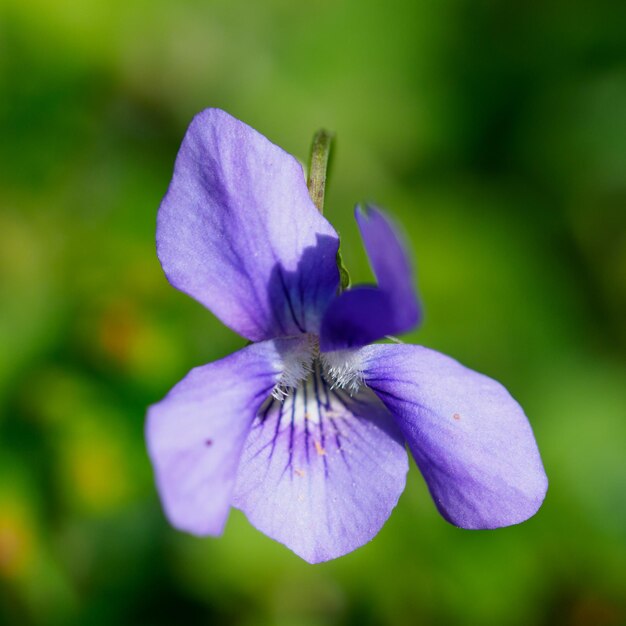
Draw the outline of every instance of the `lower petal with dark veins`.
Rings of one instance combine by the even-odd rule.
[[[403,439],[388,411],[370,390],[364,387],[354,396],[330,386],[317,369],[282,401],[270,398],[258,413],[245,446],[236,482],[233,504],[244,512],[255,527],[288,547],[309,562],[321,562],[341,556],[371,540],[378,532],[390,514],[404,488],[408,463]]]

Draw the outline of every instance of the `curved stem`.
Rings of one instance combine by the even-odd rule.
[[[314,136],[311,151],[309,174],[307,184],[310,196],[313,202],[320,212],[323,214],[325,189],[327,173],[328,162],[333,138],[333,134],[321,128]]]

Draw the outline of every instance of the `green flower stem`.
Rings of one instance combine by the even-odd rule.
[[[320,129],[314,136],[311,151],[309,174],[307,184],[310,196],[317,209],[323,214],[325,190],[329,158],[334,135],[326,130]],[[337,251],[337,263],[340,275],[340,283],[339,290],[340,292],[346,289],[350,286],[350,278],[347,270],[344,265],[340,251]]]
[[[319,211],[323,214],[325,189],[326,183],[328,162],[333,138],[333,134],[325,130],[321,129],[314,136],[311,151],[309,174],[307,185],[311,199]]]

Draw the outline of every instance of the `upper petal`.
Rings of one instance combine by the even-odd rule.
[[[378,395],[394,416],[406,439],[441,514],[453,524],[466,528],[493,528],[519,523],[534,515],[543,501],[547,488],[547,480],[532,431],[524,412],[502,385],[487,377],[466,368],[447,356],[419,346],[401,345],[377,345],[364,348],[363,374],[366,382]]]
[[[399,334],[410,330],[418,323],[421,313],[415,289],[409,257],[392,225],[382,212],[369,204],[364,210],[357,206],[355,214],[366,250],[379,286],[358,286],[343,293],[331,303],[323,318],[321,330],[320,346],[323,351],[337,350],[360,347],[389,335]]]
[[[364,207],[357,206],[355,210],[355,216],[368,257],[380,288],[392,296],[397,304],[403,304],[402,310],[397,313],[398,319],[404,319],[406,324],[415,324],[419,310],[413,283],[413,274],[409,257],[397,233],[388,218],[378,209],[371,204]]]
[[[283,402],[272,400],[257,416],[243,453],[233,503],[245,513],[252,524],[271,537],[283,543],[307,561],[314,563],[336,558],[359,547],[374,537],[390,514],[404,488],[408,464],[402,436],[389,413],[372,392],[364,388],[354,398],[331,387],[318,370]]]
[[[294,158],[251,128],[221,110],[207,109],[194,118],[183,140],[176,162],[172,181],[159,209],[157,228],[157,253],[170,283],[201,302],[227,325],[248,339],[255,341],[307,331],[317,332],[321,315],[337,289],[339,277],[336,262],[338,239],[336,232],[310,201],[302,168]]]
[[[242,449],[254,416],[278,380],[283,370],[284,359],[300,347],[300,341],[293,339],[269,341],[251,345],[219,361],[191,370],[187,376],[175,386],[163,400],[149,408],[146,426],[146,435],[149,454],[154,467],[157,485],[163,506],[170,522],[179,529],[199,535],[221,534],[229,511],[235,477]]]

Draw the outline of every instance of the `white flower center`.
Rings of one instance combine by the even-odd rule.
[[[352,349],[323,353],[319,352],[319,341],[317,336],[310,335],[309,340],[303,349],[289,354],[285,359],[283,372],[279,381],[272,391],[272,396],[279,400],[283,400],[304,381],[308,380],[314,372],[318,372],[332,389],[339,389],[347,391],[351,395],[355,394],[364,383],[362,369],[362,356],[359,349]]]

